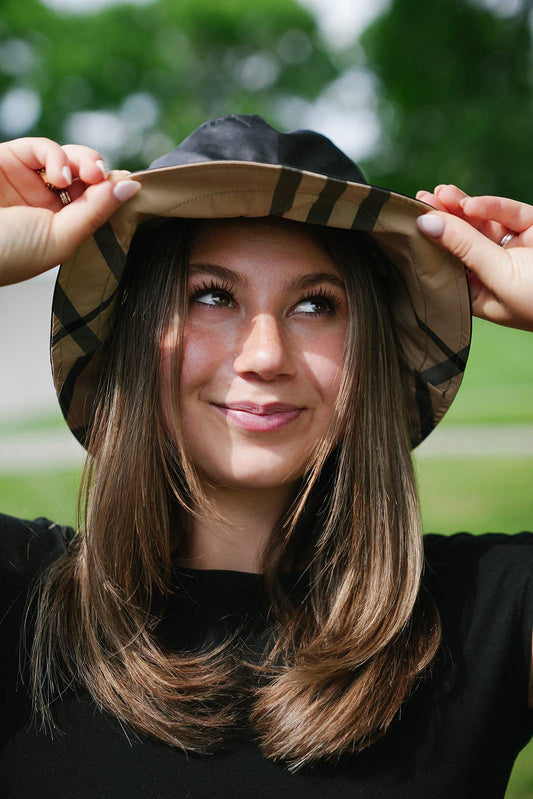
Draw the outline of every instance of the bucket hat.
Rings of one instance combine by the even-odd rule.
[[[392,301],[392,316],[408,366],[410,389],[409,407],[413,447],[426,437],[445,414],[459,388],[468,354],[471,331],[470,299],[463,266],[457,259],[420,234],[415,221],[429,206],[406,196],[367,183],[358,167],[325,136],[309,130],[280,133],[256,115],[229,115],[203,124],[170,153],[154,161],[148,169],[131,175],[142,184],[141,192],[122,206],[92,237],[88,238],[59,270],[53,299],[51,349],[52,371],[61,409],[72,432],[86,444],[102,365],[101,349],[110,331],[112,313],[131,241],[139,225],[152,218],[216,218],[276,216],[307,223],[364,232],[374,240],[380,256],[399,277]]]

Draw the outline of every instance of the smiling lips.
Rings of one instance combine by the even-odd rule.
[[[223,414],[229,420],[238,427],[249,431],[262,432],[276,431],[286,426],[299,417],[305,409],[291,404],[283,403],[271,403],[266,405],[244,402],[245,403],[214,404],[215,408]]]

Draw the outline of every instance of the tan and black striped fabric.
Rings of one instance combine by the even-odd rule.
[[[99,351],[109,332],[110,318],[130,242],[139,224],[152,217],[219,218],[279,216],[298,221],[368,232],[402,277],[392,312],[409,365],[412,388],[411,413],[414,446],[426,436],[444,415],[459,388],[469,348],[471,325],[469,294],[462,264],[419,233],[414,220],[429,207],[408,197],[377,188],[278,165],[243,161],[208,161],[154,169],[132,175],[143,187],[139,194],[126,204],[60,268],[54,299],[52,326],[52,360],[54,380],[63,412],[74,434],[83,442],[91,422],[93,402],[100,371]]]

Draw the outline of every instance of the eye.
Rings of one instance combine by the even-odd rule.
[[[236,307],[232,290],[228,287],[219,286],[212,283],[202,285],[192,289],[190,296],[190,302],[193,302],[212,307],[224,308],[226,307],[231,308]]]
[[[295,313],[306,314],[317,316],[326,315],[335,315],[341,305],[339,298],[334,294],[327,291],[321,291],[315,294],[306,296],[299,301],[294,308]]]
[[[232,307],[233,302],[230,296],[224,292],[220,291],[204,291],[194,298],[195,301],[203,304],[221,307]]]

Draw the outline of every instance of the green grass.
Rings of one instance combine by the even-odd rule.
[[[514,532],[533,529],[533,452],[531,458],[500,457],[496,458],[465,458],[461,460],[421,459],[415,462],[421,500],[424,531],[429,532],[450,533],[466,530],[473,532]]]
[[[60,471],[52,472],[41,471],[16,474],[0,474],[0,508],[3,513],[29,519],[43,516],[60,523],[74,526],[76,522],[76,514],[77,494],[81,473],[80,469],[65,469]]]
[[[40,414],[31,417],[23,416],[7,420],[0,420],[0,436],[34,432],[34,433],[51,432],[65,428],[66,425],[58,407],[56,412]]]
[[[459,392],[444,420],[444,424],[506,423],[510,422],[533,423],[533,336],[527,332],[494,325],[474,318],[471,350],[464,378]]]

